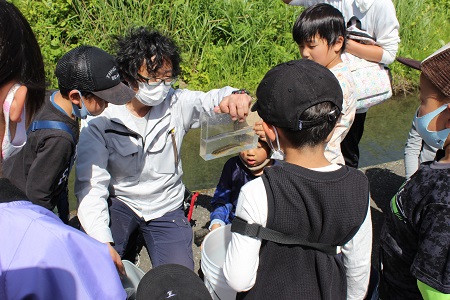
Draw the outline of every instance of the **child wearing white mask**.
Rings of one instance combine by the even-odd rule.
[[[2,162],[15,154],[22,148],[26,141],[26,130],[34,116],[44,103],[46,83],[45,77],[44,64],[39,45],[28,22],[17,8],[12,4],[8,2],[2,1],[0,7],[0,52],[0,145],[1,149],[0,158],[0,176]]]

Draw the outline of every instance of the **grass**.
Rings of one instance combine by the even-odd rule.
[[[57,0],[48,1],[27,0],[13,0],[29,20],[38,38],[46,63],[46,72],[52,88],[56,88],[56,80],[53,73],[57,61],[64,53],[78,45],[85,44],[94,45],[113,53],[114,35],[122,35],[132,26],[149,26],[168,34],[179,44],[183,58],[182,67],[183,73],[182,77],[183,87],[194,89],[206,90],[227,85],[246,88],[254,94],[258,83],[267,70],[281,62],[298,58],[299,54],[291,35],[291,25],[304,8],[285,5],[281,0],[270,1],[260,0],[228,0],[218,1],[196,0]],[[421,60],[443,45],[450,41],[450,2],[446,0],[393,0],[400,24],[401,42],[398,55]],[[397,63],[391,65],[394,78],[394,92],[399,93],[416,89],[419,74]]]
[[[85,1],[73,0],[74,6],[80,17],[79,31],[89,32],[89,34],[80,34],[80,43],[91,43],[112,51],[113,35],[121,35],[132,26],[145,25],[169,34],[180,46],[183,59],[182,67],[183,73],[182,81],[191,89],[207,90],[227,85],[247,88],[254,91],[264,73],[275,64],[298,57],[297,51],[290,33],[292,23],[302,9],[286,6],[280,1],[244,1],[240,0],[214,1],[195,0],[191,1],[125,1],[120,0],[100,1],[94,5],[88,5]]]
[[[53,73],[57,61],[64,53],[78,45],[85,44],[94,45],[113,53],[114,35],[122,35],[132,26],[149,26],[168,34],[179,44],[183,58],[182,67],[183,73],[182,77],[183,87],[194,89],[206,90],[227,85],[245,88],[254,93],[259,82],[265,72],[278,63],[298,58],[299,54],[291,35],[291,25],[304,8],[285,5],[281,0],[270,1],[260,0],[224,0],[220,1],[192,0],[55,0],[48,1],[29,0],[10,0],[18,6],[30,22],[41,46],[46,65],[46,73],[52,88],[56,88],[57,84]],[[421,60],[443,45],[450,41],[450,2],[446,0],[393,0],[401,27],[400,32],[401,40],[398,55]],[[408,92],[417,88],[418,74],[397,63],[391,65],[394,78],[394,89],[396,93]]]
[[[393,0],[400,25],[400,33],[401,41],[397,55],[418,60],[423,60],[439,48],[450,42],[450,2],[447,0],[419,0],[413,1],[397,0]],[[394,91],[397,93],[407,93],[417,89],[418,85],[418,72],[402,65],[399,62],[392,64],[392,72],[394,76]]]

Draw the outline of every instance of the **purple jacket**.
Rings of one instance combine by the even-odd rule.
[[[62,223],[57,216],[47,209],[33,204],[28,201],[4,201],[5,194],[0,191],[0,299],[126,299],[126,295],[115,267],[109,253],[107,246],[79,231]]]

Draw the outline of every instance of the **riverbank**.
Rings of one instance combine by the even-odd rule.
[[[389,201],[404,181],[404,165],[403,160],[399,160],[367,167],[359,169],[365,173],[368,178],[370,183],[371,203],[371,209],[373,229],[373,239],[372,262],[375,265],[378,261],[379,238],[384,216],[383,212],[389,208]],[[193,214],[192,219],[194,223],[193,227],[194,237],[193,251],[194,255],[195,271],[197,272],[199,268],[201,255],[200,248],[201,243],[204,237],[208,232],[209,221],[210,203],[211,198],[215,189],[208,189],[206,190],[198,190],[199,194]],[[151,268],[151,264],[148,255],[144,249],[141,253],[140,264],[140,268],[146,272]]]

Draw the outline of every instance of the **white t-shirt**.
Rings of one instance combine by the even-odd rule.
[[[353,238],[341,248],[343,263],[346,269],[347,281],[347,299],[363,299],[367,291],[370,275],[372,244],[372,227],[370,209],[370,204],[369,206],[366,217],[363,223]],[[223,271],[229,286],[239,292],[249,290],[254,286],[259,263],[259,254],[262,240],[235,233],[232,233],[232,238],[228,248],[224,265]],[[267,198],[265,187],[261,177],[259,177],[249,182],[242,187],[238,200],[236,211],[236,215],[245,220],[251,224],[255,223],[266,227],[268,213]],[[340,165],[332,164],[327,167],[312,169],[321,172],[330,172],[339,169]]]

